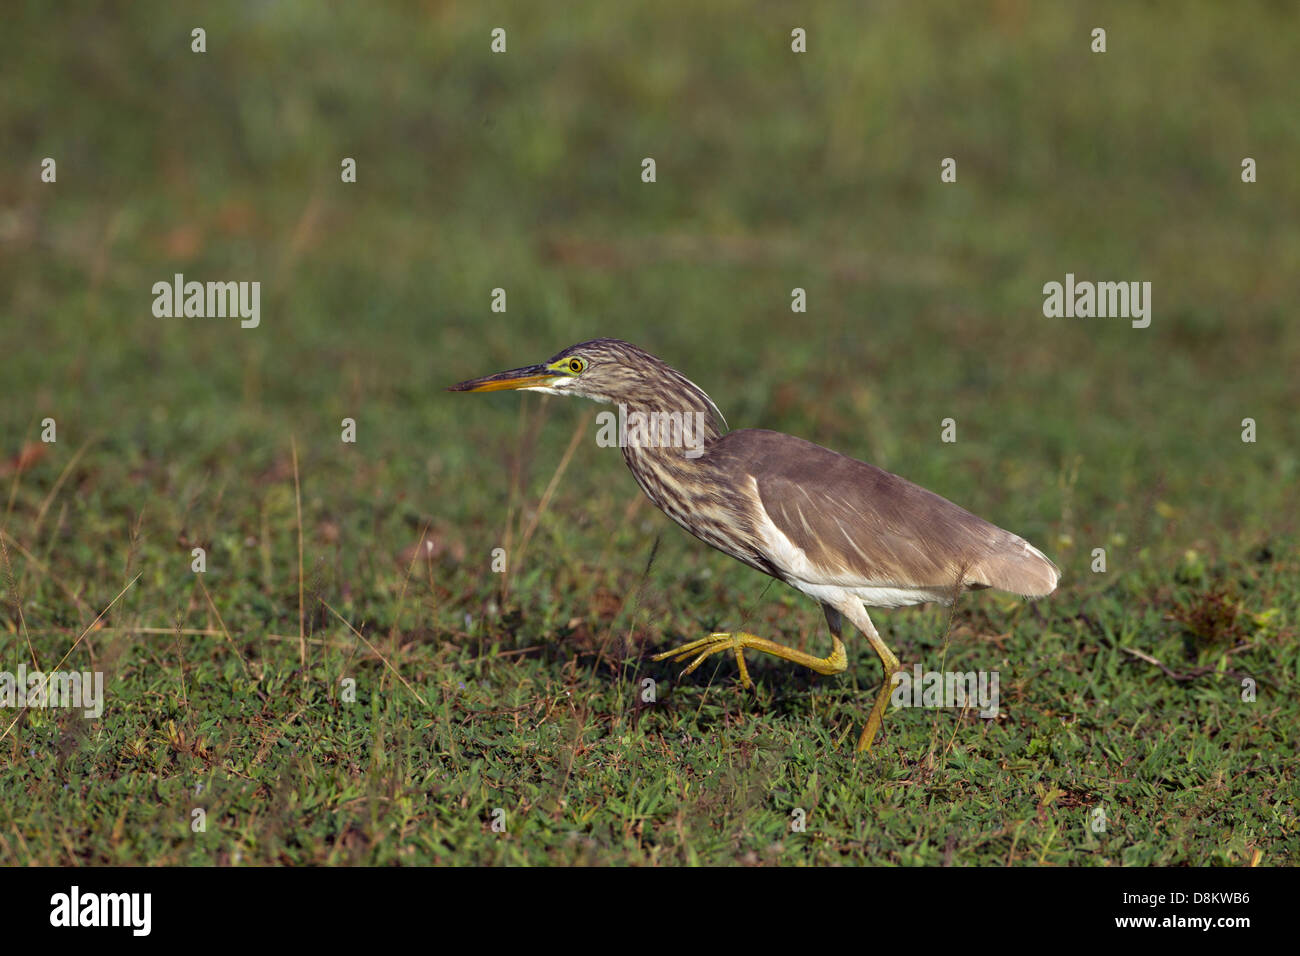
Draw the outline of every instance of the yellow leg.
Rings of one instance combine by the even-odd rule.
[[[802,665],[824,675],[839,674],[847,668],[847,658],[844,646],[837,633],[833,635],[834,645],[832,653],[827,658],[819,658],[812,655],[745,632],[716,633],[653,656],[651,660],[680,662],[695,655],[693,661],[681,672],[684,677],[695,670],[711,655],[729,650],[734,650],[742,686],[749,688],[751,684],[743,654],[744,649],[748,648],[766,653]]]
[[[695,656],[681,674],[685,676],[696,670],[710,655],[730,650],[735,653],[741,685],[747,689],[752,685],[742,652],[748,647],[802,665],[824,675],[838,674],[847,669],[847,658],[841,638],[841,613],[836,609],[824,605],[834,644],[832,653],[823,659],[745,632],[716,633],[653,656],[651,660],[681,662]],[[883,641],[860,603],[856,608],[846,607],[852,622],[866,637],[882,661],[883,682],[856,748],[857,752],[869,752],[879,731],[893,691],[893,675],[902,669],[899,660]]]
[[[876,631],[864,610],[861,621],[853,621],[867,638],[881,659],[883,674],[883,683],[874,703],[867,722],[857,744],[856,752],[869,752],[874,744],[874,740],[881,726],[893,689],[892,676],[902,669],[899,660],[885,644]]]

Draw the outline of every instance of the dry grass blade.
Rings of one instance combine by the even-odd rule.
[[[33,540],[49,508],[61,487],[71,472],[93,440],[89,439],[78,448],[51,487],[41,504],[32,526]]]
[[[294,477],[297,526],[298,588],[298,606],[300,653],[300,663],[302,674],[302,679],[306,681],[306,650],[305,627],[304,591],[302,513],[298,458],[295,439],[291,437]]]
[[[196,574],[196,579],[213,614],[217,620],[221,633],[225,638],[240,661],[246,675],[257,682],[261,682],[261,674],[254,675],[248,663],[240,653],[232,638],[201,577]],[[213,632],[205,630],[194,632],[207,634]],[[176,633],[185,633],[184,630]]]
[[[511,562],[512,568],[520,567],[532,537],[542,516],[545,512],[562,476],[565,472],[578,445],[592,418],[590,411],[578,423],[561,459],[556,468],[522,537],[517,554]]]
[[[41,574],[47,577],[68,595],[82,613],[87,613],[91,610],[78,593],[51,572],[50,568],[27,549],[16,539],[0,529],[0,537],[7,545],[11,545]]]
[[[22,607],[22,602],[12,570],[9,554],[4,535],[0,533],[0,555],[3,559],[5,577],[18,618],[21,631],[26,642],[33,665],[39,670],[40,667],[27,625]]]
[[[38,690],[37,694],[43,693],[54,672],[58,671],[81,642],[118,601],[139,579],[143,572],[140,572],[127,584],[121,590],[85,629],[53,669],[45,674],[45,680]],[[6,738],[28,707],[23,706],[3,734],[0,734],[0,741]]]
[[[397,678],[420,702],[423,706],[428,707],[428,703],[375,646],[368,640],[361,633],[327,602],[322,599],[321,603],[342,623],[374,653]]]

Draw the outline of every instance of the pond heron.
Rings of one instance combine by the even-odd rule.
[[[858,742],[857,751],[870,750],[880,727],[900,663],[875,628],[865,608],[893,608],[932,602],[950,605],[963,590],[994,588],[1028,597],[1047,596],[1057,587],[1060,571],[1043,553],[1015,534],[1005,531],[931,492],[879,468],[790,435],[756,428],[728,431],[721,414],[705,392],[660,359],[627,342],[605,338],[572,345],[545,362],[459,383],[451,391],[480,392],[510,389],[579,396],[620,406],[620,445],[630,471],[649,499],[679,525],[707,544],[811,596],[822,605],[834,646],[823,658],[744,632],[715,633],[654,656],[653,660],[690,661],[682,673],[689,674],[714,653],[734,652],[742,686],[751,686],[743,651],[764,652],[830,676],[848,667],[841,631],[846,618],[866,637],[882,662],[885,678]]]

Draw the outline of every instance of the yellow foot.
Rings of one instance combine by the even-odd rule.
[[[715,633],[703,638],[679,646],[669,651],[654,655],[650,658],[655,662],[667,660],[678,663],[694,655],[694,660],[680,673],[683,678],[698,668],[709,656],[729,650],[734,650],[742,686],[747,689],[752,686],[743,655],[743,648],[747,646],[761,647],[772,643],[750,634],[739,632],[735,633]]]
[[[769,654],[804,666],[824,675],[839,674],[847,668],[847,657],[844,647],[838,636],[834,636],[834,649],[827,658],[819,658],[806,652],[786,647],[770,640],[743,632],[730,633],[716,633],[651,657],[655,661],[672,660],[679,663],[696,654],[694,660],[682,671],[682,676],[690,674],[710,655],[728,650],[734,650],[742,686],[748,688],[752,686],[742,651],[747,648]]]

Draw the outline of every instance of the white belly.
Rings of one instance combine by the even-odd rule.
[[[770,519],[759,502],[757,529],[761,535],[765,553],[793,586],[820,601],[834,606],[846,596],[855,597],[868,607],[895,608],[933,602],[951,605],[953,597],[951,590],[942,588],[912,588],[861,580],[838,579],[812,564],[805,551],[796,545]],[[754,501],[760,501],[755,487]]]
[[[835,606],[845,595],[855,597],[868,607],[889,609],[928,603],[939,603],[946,606],[952,604],[952,593],[939,589],[918,589],[881,586],[846,586],[815,584],[791,577],[788,582],[797,589],[821,602]]]

